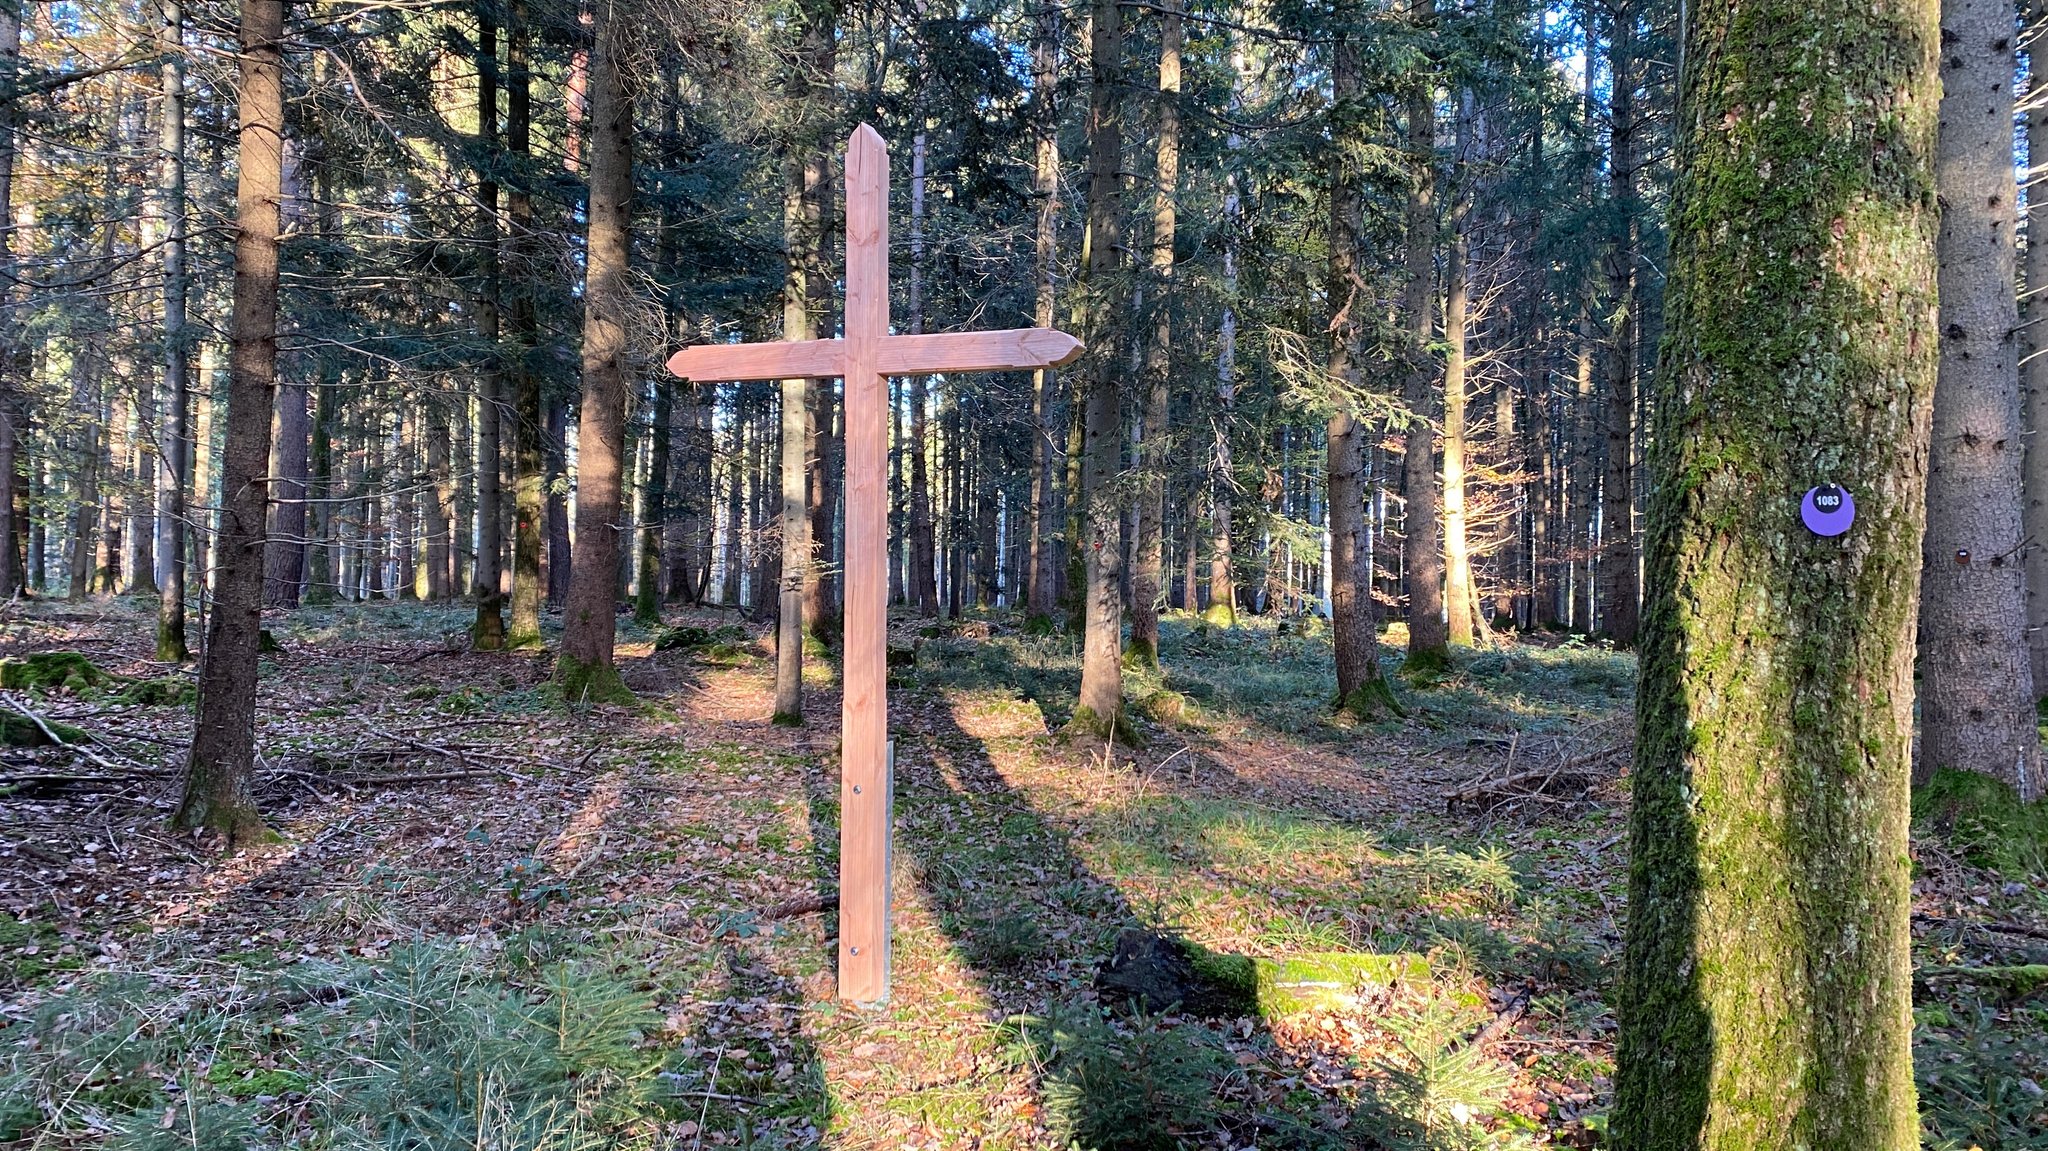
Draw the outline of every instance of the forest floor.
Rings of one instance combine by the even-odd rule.
[[[225,1148],[250,1146],[1023,1148],[1599,1147],[1614,1057],[1613,997],[1626,885],[1626,755],[1634,660],[1572,639],[1469,651],[1428,682],[1398,681],[1407,716],[1360,726],[1330,716],[1327,638],[1260,619],[1228,632],[1170,619],[1159,674],[1132,673],[1146,746],[1133,750],[1058,735],[1079,683],[1076,640],[1025,635],[1004,618],[893,625],[916,663],[894,670],[897,829],[894,994],[879,1010],[840,1007],[833,998],[837,706],[835,667],[810,661],[806,728],[771,727],[772,662],[759,629],[715,610],[668,619],[703,629],[692,646],[657,651],[658,631],[622,622],[618,661],[641,707],[566,708],[548,692],[546,655],[464,651],[465,610],[391,604],[273,612],[260,686],[261,801],[279,841],[231,859],[164,830],[192,717],[182,672],[149,662],[149,604],[12,604],[0,618],[0,655],[77,650],[123,681],[0,699],[91,734],[90,747],[0,750],[0,1145]],[[2038,856],[2003,876],[1969,865],[1938,836],[1915,842],[1920,1080],[1932,1147],[2048,1147],[2042,1092],[2048,1016],[2030,984],[1990,985],[1955,968],[2042,962],[2048,943],[2048,871]],[[1095,981],[1123,929],[1175,932],[1212,949],[1276,961],[1273,1009],[1234,1020],[1104,1011]]]

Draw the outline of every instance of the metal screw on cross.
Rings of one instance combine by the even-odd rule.
[[[1064,364],[1082,354],[1082,342],[1067,333],[1043,328],[919,335],[890,335],[888,285],[888,161],[886,145],[872,127],[862,124],[849,138],[845,161],[846,288],[844,338],[780,343],[698,345],[678,351],[666,365],[678,377],[705,382],[840,376],[844,378],[845,548],[843,650],[839,996],[850,1003],[886,1001],[889,988],[891,774],[886,695],[887,517],[886,488],[888,416],[886,377],[944,372],[1030,370]]]

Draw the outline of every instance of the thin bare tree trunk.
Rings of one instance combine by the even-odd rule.
[[[627,34],[621,18],[605,5],[596,8],[591,70],[590,163],[585,305],[582,364],[583,392],[578,431],[577,540],[554,682],[565,698],[574,701],[621,701],[631,699],[613,664],[620,563],[625,408],[628,396],[627,314],[632,301],[629,261],[632,200],[633,94],[622,36]]]
[[[1217,361],[1217,411],[1214,420],[1207,492],[1209,539],[1209,603],[1203,618],[1213,626],[1235,627],[1237,615],[1233,531],[1233,514],[1236,489],[1231,440],[1237,388],[1238,280],[1243,228],[1243,212],[1239,165],[1245,138],[1233,127],[1226,137],[1229,167],[1224,178],[1223,211],[1222,298]],[[1242,109],[1242,88],[1246,81],[1246,56],[1236,32],[1230,32],[1231,89],[1228,104],[1234,118]]]
[[[2021,328],[2021,374],[2025,452],[2023,479],[2024,500],[2022,530],[2027,541],[2025,571],[2029,662],[2035,696],[2048,690],[2048,56],[2038,47],[2048,27],[2048,1],[2027,0],[2023,12],[2040,65],[2031,65],[2024,120],[2029,157],[2025,262],[2026,321]]]
[[[1447,638],[1450,644],[1470,646],[1475,640],[1473,612],[1474,591],[1467,522],[1467,422],[1468,410],[1467,352],[1469,239],[1466,231],[1470,208],[1469,191],[1464,185],[1466,171],[1465,154],[1471,131],[1471,94],[1459,92],[1449,247],[1446,261],[1443,324],[1445,347],[1442,484]]]
[[[518,418],[506,404],[506,382],[499,342],[501,333],[500,296],[502,292],[498,183],[491,175],[501,149],[498,128],[499,70],[497,12],[502,0],[476,0],[478,35],[476,47],[479,119],[478,211],[475,225],[483,269],[482,290],[474,302],[478,338],[484,350],[477,372],[475,441],[476,553],[471,593],[477,615],[470,629],[473,648],[484,651],[503,649],[507,637],[504,617],[501,466],[504,426]]]
[[[539,320],[533,285],[541,272],[527,172],[531,159],[531,79],[529,56],[531,33],[526,0],[510,0],[507,12],[505,73],[506,101],[506,149],[512,170],[522,174],[506,189],[506,225],[511,284],[509,374],[513,401],[509,410],[501,407],[500,427],[509,423],[513,431],[514,528],[510,608],[502,646],[517,648],[539,647],[542,643],[540,615],[543,596],[542,553],[543,518],[550,511],[546,494],[547,460],[543,439],[550,408],[544,404],[541,379],[532,362],[539,345]],[[490,589],[502,595],[500,583]],[[479,616],[487,609],[480,599]]]
[[[282,192],[284,112],[283,47],[284,0],[242,0],[239,69],[240,138],[227,435],[221,462],[222,505],[217,544],[213,605],[199,680],[199,701],[183,794],[171,826],[220,834],[231,850],[254,842],[266,834],[252,795],[258,657],[263,590],[267,489],[265,481],[276,379],[279,227]]]
[[[1435,200],[1435,101],[1433,80],[1426,75],[1412,78],[1406,102],[1408,163],[1411,182],[1405,225],[1405,283],[1401,307],[1407,328],[1404,398],[1409,410],[1403,468],[1404,518],[1403,565],[1408,595],[1408,659],[1425,664],[1443,660],[1448,640],[1444,610],[1444,565],[1440,534],[1440,497],[1430,415],[1434,399],[1435,361],[1429,350],[1434,296],[1434,257],[1438,228]],[[1416,8],[1427,12],[1432,0],[1417,0]]]
[[[1916,774],[1923,779],[1940,768],[1974,771],[2008,781],[2028,800],[2043,794],[2042,763],[2025,623],[2027,610],[2020,488],[2024,439],[2017,353],[2014,231],[2017,193],[2012,157],[2012,95],[2015,14],[2012,0],[1942,0],[1942,89],[1936,173],[1942,211],[1938,241],[1941,354],[1933,411],[1919,636],[1921,742]],[[1845,479],[1816,475],[1816,483]]]
[[[1123,432],[1120,410],[1117,326],[1113,285],[1121,270],[1123,194],[1122,184],[1123,48],[1120,7],[1117,0],[1092,0],[1091,87],[1087,129],[1089,149],[1088,232],[1084,265],[1094,302],[1088,326],[1092,347],[1082,414],[1083,438],[1079,500],[1084,521],[1084,632],[1082,681],[1072,723],[1078,730],[1109,737],[1125,726],[1122,693],[1122,521],[1115,482],[1121,464]]]
[[[26,373],[28,358],[19,343],[12,227],[0,228],[0,522],[0,588],[0,603],[25,589],[30,550],[24,530],[28,500],[20,499],[22,515],[15,514],[20,479],[25,479],[23,446],[27,438]],[[20,104],[11,97],[0,104],[0,221],[13,221],[13,175]],[[20,14],[15,4],[0,4],[0,88],[12,95],[19,75],[21,32]]]
[[[785,271],[782,304],[783,340],[806,341],[818,335],[815,305],[820,288],[823,209],[828,161],[823,151],[826,109],[820,87],[829,83],[829,66],[835,18],[831,4],[810,0],[801,8],[799,41],[786,86],[791,124],[784,145],[784,203]],[[774,722],[799,725],[803,720],[802,683],[808,585],[815,579],[811,516],[808,500],[809,456],[813,445],[811,390],[819,384],[799,376],[780,381],[780,556]]]
[[[1044,0],[1035,15],[1032,51],[1032,119],[1034,138],[1033,196],[1036,202],[1034,324],[1051,328],[1056,304],[1056,257],[1059,210],[1058,108],[1057,103],[1061,7],[1050,0]],[[1031,500],[1025,598],[1028,616],[1049,621],[1056,604],[1058,495],[1056,469],[1060,453],[1061,409],[1056,368],[1044,368],[1034,372]]]
[[[1634,134],[1638,127],[1635,109],[1635,14],[1627,0],[1618,0],[1613,15],[1609,51],[1611,86],[1609,181],[1615,232],[1603,259],[1612,303],[1606,347],[1605,468],[1602,489],[1600,577],[1600,624],[1602,633],[1623,647],[1634,644],[1639,618],[1639,578],[1634,537],[1634,420],[1636,403],[1634,328],[1637,308]]]
[[[1179,166],[1179,105],[1181,82],[1182,18],[1174,0],[1162,0],[1159,12],[1160,56],[1155,112],[1156,163],[1151,264],[1151,319],[1142,370],[1146,386],[1143,420],[1141,479],[1133,553],[1130,653],[1133,659],[1146,666],[1158,667],[1159,611],[1164,565],[1165,480],[1170,464],[1168,428],[1172,358],[1172,317],[1177,190]]]
[[[924,617],[934,617],[939,613],[934,515],[929,461],[928,376],[913,375],[909,382],[910,444],[911,563],[909,596]],[[926,136],[922,129],[914,135],[910,184],[910,245],[911,263],[907,302],[910,334],[922,334],[924,327],[922,287],[926,255],[924,240]]]

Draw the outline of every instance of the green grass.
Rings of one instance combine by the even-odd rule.
[[[197,969],[169,981],[95,975],[0,1031],[0,1139],[68,1144],[93,1132],[111,1132],[104,1145],[120,1148],[357,1144],[366,1135],[378,1146],[513,1146],[541,1151],[649,1145],[658,1125],[688,1106],[677,1087],[700,1078],[700,1062],[685,1049],[658,1041],[663,1021],[641,979],[622,974],[618,957],[577,949],[554,959],[529,939],[493,956],[455,945],[404,945],[373,966],[301,964],[276,972],[245,971],[226,981]],[[761,1086],[742,1066],[727,1083],[741,1092]]]

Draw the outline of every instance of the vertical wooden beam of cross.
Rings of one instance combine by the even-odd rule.
[[[840,999],[865,1005],[885,1001],[889,993],[892,782],[887,722],[886,674],[888,529],[886,483],[889,413],[886,380],[890,376],[975,371],[1033,370],[1067,363],[1082,353],[1081,341],[1063,332],[1042,328],[922,335],[889,334],[887,148],[878,133],[864,123],[849,138],[845,161],[846,294],[843,338],[788,343],[698,345],[678,351],[666,365],[676,376],[701,382],[840,376],[844,378],[845,554],[843,635],[838,983]]]

